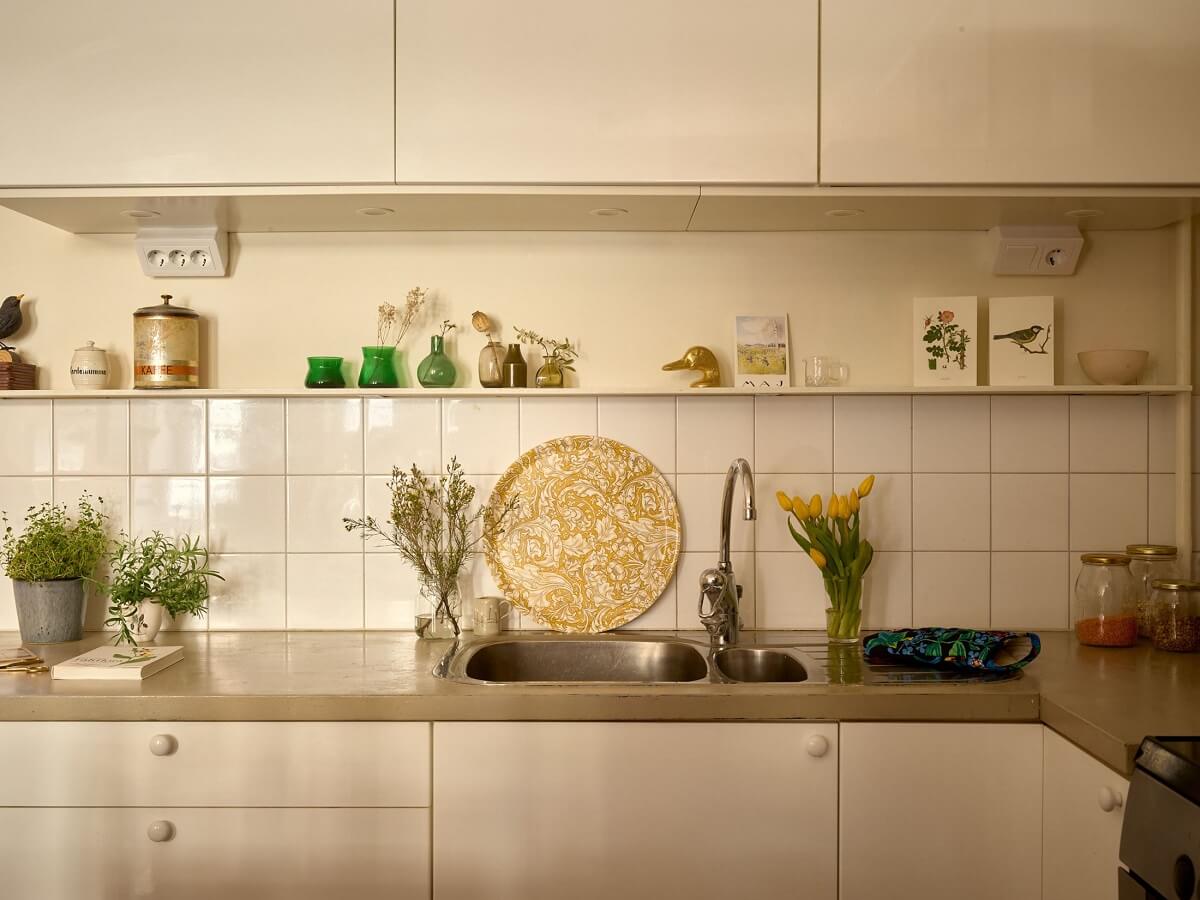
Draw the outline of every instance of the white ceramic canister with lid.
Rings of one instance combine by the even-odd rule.
[[[70,365],[71,380],[76,389],[102,389],[108,385],[109,369],[106,350],[96,347],[93,341],[88,341],[86,345],[75,350]]]

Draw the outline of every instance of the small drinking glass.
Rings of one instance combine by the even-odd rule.
[[[804,359],[805,373],[805,384],[809,387],[821,387],[840,386],[848,383],[849,369],[847,365],[831,357],[825,356],[816,356]]]

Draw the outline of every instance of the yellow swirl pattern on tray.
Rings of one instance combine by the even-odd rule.
[[[490,569],[508,600],[547,627],[562,632],[598,633],[622,626],[643,613],[659,598],[673,576],[680,550],[680,519],[676,501],[666,480],[646,457],[624,444],[598,436],[574,436],[548,441],[523,454],[500,479],[488,502],[496,507],[516,495],[520,504],[507,520],[504,534],[489,538],[484,548]]]

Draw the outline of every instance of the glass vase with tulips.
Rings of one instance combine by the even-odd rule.
[[[782,509],[789,514],[787,524],[792,537],[821,572],[829,605],[826,611],[827,637],[831,643],[853,643],[858,641],[862,616],[863,579],[873,559],[874,551],[870,542],[861,536],[863,502],[873,489],[876,476],[868,475],[858,486],[844,495],[832,494],[824,508],[819,493],[808,500],[798,496],[792,497],[782,491],[777,492],[777,499]]]

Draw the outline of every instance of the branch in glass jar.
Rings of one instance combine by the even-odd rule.
[[[559,340],[542,336],[530,330],[517,328],[516,335],[521,342],[528,345],[536,345],[541,349],[544,360],[557,362],[560,368],[571,371],[575,371],[572,363],[578,358],[579,354],[578,348],[568,340]]]

